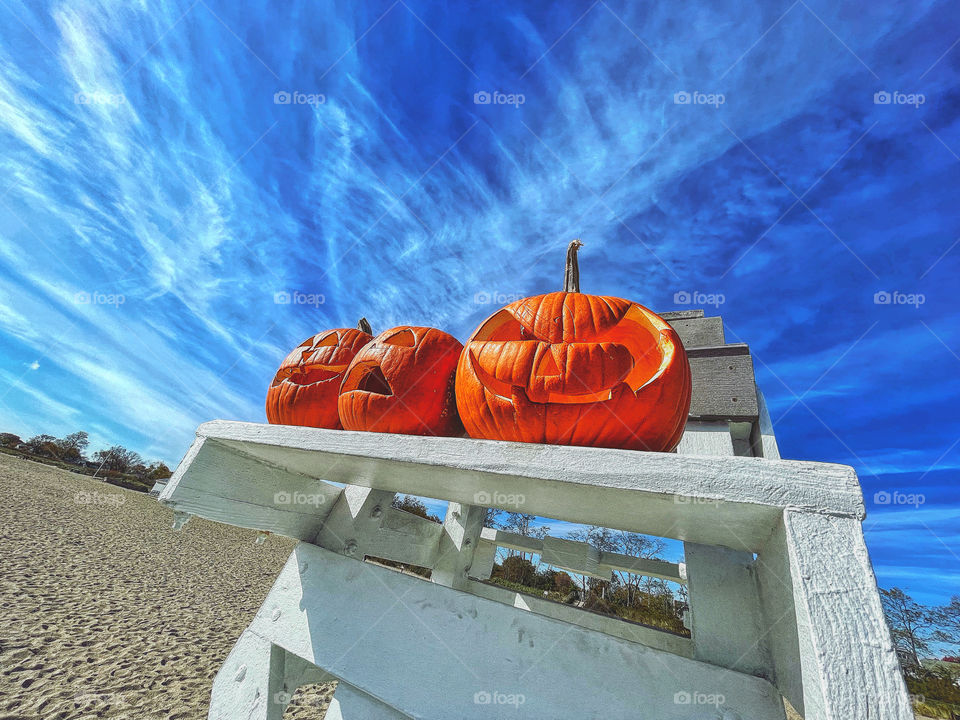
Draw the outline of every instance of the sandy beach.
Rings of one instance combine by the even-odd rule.
[[[140,720],[199,720],[206,717],[212,680],[237,638],[254,615],[294,544],[290,539],[271,536],[264,545],[254,545],[255,533],[194,518],[181,532],[171,531],[172,513],[152,497],[105,484],[91,478],[0,454],[0,492],[3,499],[0,551],[0,720],[68,720],[84,718],[136,718]],[[334,684],[301,688],[284,718],[323,718]]]

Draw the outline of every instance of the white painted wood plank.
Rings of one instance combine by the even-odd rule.
[[[435,565],[438,555],[438,546],[442,529],[440,525],[390,506],[395,493],[352,486],[347,486],[325,520],[314,542],[326,549],[359,559],[369,556],[430,568]]]
[[[302,540],[311,540],[342,490],[319,479],[264,465],[261,459],[251,457],[199,436],[158,499],[174,510],[242,527],[273,532]]]
[[[478,546],[474,553],[473,561],[468,572],[468,577],[480,580],[486,580],[491,576],[497,555],[497,545],[482,539],[478,541]]]
[[[789,554],[798,628],[800,657],[806,717],[812,720],[848,720],[852,718],[876,718],[886,720],[912,720],[913,713],[881,607],[874,574],[867,552],[859,522],[853,519],[800,513],[788,509],[783,515],[787,549]]]
[[[822,463],[732,457],[719,464],[715,459],[671,454],[498,442],[456,438],[435,438],[216,421],[202,425],[198,433],[213,442],[261,459],[267,467],[293,474],[471,504],[479,497],[493,497],[491,505],[555,518],[755,551],[771,533],[784,507],[863,518],[863,500],[852,468]],[[177,499],[176,487],[165,490],[166,498]],[[271,470],[263,470],[264,480],[269,486]]]
[[[523,594],[493,584],[471,581],[463,588],[473,594],[527,612],[533,613],[632,642],[639,643],[648,647],[689,658],[693,658],[693,645],[690,639],[679,635],[640,624],[626,621],[531,595]]]
[[[690,629],[694,646],[694,657],[717,665],[763,677],[772,677],[772,663],[765,641],[765,632],[752,552],[688,542],[683,544],[688,585],[689,611],[684,621]],[[735,428],[741,432],[745,429],[736,423],[719,423],[704,428],[693,436],[699,441],[688,444],[687,451],[691,454],[732,456],[743,452],[743,446],[750,443],[740,443],[740,453],[731,431]]]
[[[562,538],[547,536],[542,541],[543,548],[541,558],[544,563],[574,573],[579,573],[609,581],[611,577],[610,571],[605,574],[599,573],[600,557],[600,550],[584,542],[578,542]]]
[[[686,543],[685,550],[690,606],[690,623],[696,658],[720,666],[762,677],[770,677],[772,664],[765,641],[765,631],[752,554],[721,547],[712,547]]]
[[[686,426],[682,437],[676,451],[678,455],[695,456],[725,456],[734,454],[728,422],[724,421],[705,422],[699,421],[689,421]]]
[[[782,720],[784,715],[777,691],[766,681],[595,632],[367,564],[361,564],[313,545],[298,545],[249,629],[411,717],[483,719],[509,712],[513,718],[592,717],[602,704],[604,717],[636,717],[637,708],[659,720],[709,720],[722,713],[745,720]],[[725,697],[723,706],[685,703],[682,693],[716,694]],[[483,702],[488,694],[523,696],[514,707]],[[429,682],[437,673],[443,667],[442,682]]]
[[[759,410],[759,416],[758,421],[761,440],[762,456],[765,458],[779,460],[781,457],[772,422],[762,391],[761,393],[758,388],[757,395]]]
[[[801,714],[805,713],[803,680],[800,659],[796,612],[794,602],[793,578],[784,525],[782,519],[757,558],[757,575],[765,633],[765,639],[771,658],[772,679],[782,694]],[[808,714],[812,718],[817,716]]]
[[[339,682],[323,720],[409,720],[410,716],[404,714],[344,682]]]
[[[467,580],[467,574],[472,564],[475,550],[478,544],[487,508],[451,502],[448,507],[437,545],[437,554],[430,580],[448,587],[461,588]]]

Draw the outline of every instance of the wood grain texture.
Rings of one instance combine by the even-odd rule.
[[[860,523],[853,519],[804,514],[788,510],[783,515],[792,576],[806,717],[827,720],[846,720],[853,718],[892,720],[912,720],[913,713],[881,606],[874,574],[864,541]]]
[[[707,346],[724,345],[724,335],[722,318],[718,316],[710,317],[678,318],[668,320],[669,324],[676,330],[684,346],[688,351],[692,348]]]
[[[752,359],[745,346],[728,345],[714,348],[694,349],[689,355],[693,387],[690,411],[690,418],[700,420],[726,420],[742,422],[755,422],[759,415]]]
[[[704,317],[704,309],[694,309],[692,310],[674,311],[658,312],[657,314],[665,320],[671,322],[674,320],[678,320]]]

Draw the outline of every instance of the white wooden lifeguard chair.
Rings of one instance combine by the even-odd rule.
[[[240,637],[213,683],[209,718],[219,720],[279,720],[298,685],[339,679],[327,719],[396,720],[404,718],[591,718],[643,720],[783,720],[785,699],[808,720],[912,720],[912,711],[885,621],[860,525],[866,512],[853,468],[831,464],[781,460],[746,345],[724,343],[721,319],[693,311],[663,314],[684,339],[693,372],[694,395],[688,429],[676,454],[365,433],[220,421],[201,424],[194,443],[159,498],[175,510],[175,528],[192,515],[300,539],[252,623]],[[546,564],[605,580],[617,569],[687,584],[689,638],[487,584],[498,546],[538,553]],[[683,540],[684,565],[597,551],[587,544],[551,537],[537,540],[481,527],[487,507]],[[397,492],[450,501],[442,526],[390,507]],[[364,561],[370,556],[433,569],[429,581]]]

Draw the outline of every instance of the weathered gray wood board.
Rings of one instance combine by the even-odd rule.
[[[730,344],[711,347],[693,348],[687,351],[691,370],[693,391],[689,415],[691,419],[707,421],[720,420],[747,422],[757,422],[759,412],[753,366],[748,347],[743,344]]]
[[[753,423],[758,421],[759,412],[754,369],[748,346],[742,343],[725,344],[722,317],[705,317],[702,309],[659,313],[678,333],[689,358],[692,376],[692,395],[689,416],[691,420],[707,421],[716,420]]]
[[[704,317],[704,309],[690,309],[692,310],[658,312],[657,314],[661,316],[665,320],[672,323],[675,320],[680,320],[700,318]]]
[[[722,318],[718,316],[708,317],[666,319],[678,334],[685,349],[700,347],[721,345],[725,344]]]

